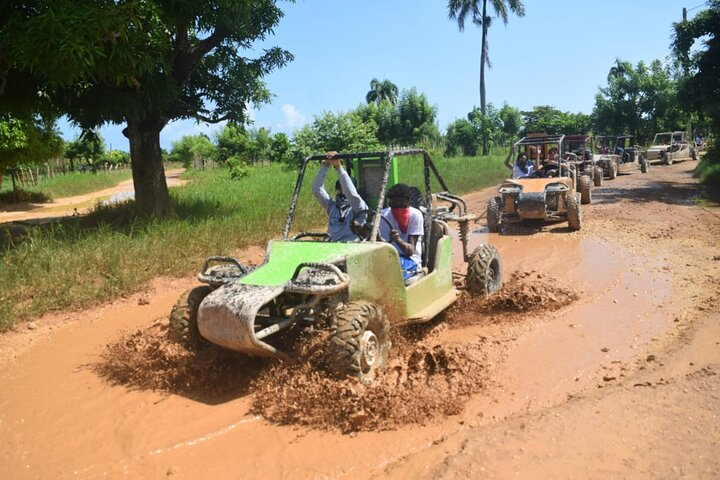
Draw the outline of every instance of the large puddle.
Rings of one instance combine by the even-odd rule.
[[[589,386],[604,385],[620,377],[642,348],[672,322],[674,311],[662,305],[670,294],[670,277],[661,260],[634,257],[608,243],[550,230],[528,235],[490,235],[479,229],[470,236],[471,248],[490,239],[503,256],[506,279],[517,289],[505,292],[507,302],[491,306],[466,300],[433,324],[406,334],[397,344],[395,363],[378,387],[331,383],[314,370],[311,351],[307,360],[280,370],[259,366],[254,362],[223,357],[215,361],[163,344],[162,324],[151,322],[165,316],[186,285],[163,289],[151,296],[149,306],[127,303],[78,316],[77,321],[57,327],[9,363],[0,376],[0,434],[3,444],[0,467],[8,478],[39,478],[158,477],[171,474],[180,478],[269,477],[369,477],[396,461],[463,428],[558,402]],[[97,369],[113,348],[140,353],[151,351],[162,355],[133,372],[134,363],[104,364],[115,368],[114,377]],[[532,308],[515,308],[529,300]],[[132,335],[141,328],[149,335]],[[186,368],[179,376],[173,367]]]

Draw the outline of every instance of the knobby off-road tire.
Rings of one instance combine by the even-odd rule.
[[[499,231],[501,227],[501,207],[500,209],[501,197],[493,197],[488,200],[486,220],[489,232],[495,233]]]
[[[649,169],[649,161],[646,159],[644,158],[640,160],[640,169],[642,174],[648,173]]]
[[[610,180],[614,179],[617,177],[618,167],[617,163],[615,161],[611,161],[610,160],[608,170],[609,168],[608,177]]]
[[[499,289],[502,283],[502,266],[499,254],[494,246],[484,244],[477,247],[472,253],[468,262],[467,273],[465,281],[466,290],[471,294],[475,296],[483,295],[487,296]]]
[[[666,165],[672,165],[673,161],[672,157],[671,156],[667,151],[663,151],[661,154],[661,159],[663,164]]]
[[[603,168],[599,167],[594,167],[594,176],[593,178],[594,184],[597,188],[598,187],[602,186],[602,182],[604,174]]]
[[[185,292],[181,296],[173,307],[169,319],[169,334],[174,338],[178,340],[186,340],[194,344],[202,341],[197,324],[197,318],[199,306],[203,300],[212,290],[211,286],[204,285],[196,287]]]
[[[591,186],[591,181],[589,176],[585,175],[581,175],[578,180],[578,191],[581,195],[581,199],[583,204],[587,204],[591,203],[592,199]]]
[[[696,148],[692,148],[691,146],[690,151],[692,161],[697,160],[697,152]]]
[[[575,231],[580,230],[582,225],[581,198],[580,194],[577,193],[573,196],[568,197],[567,202],[567,210],[568,226],[570,230]]]
[[[364,382],[370,382],[375,378],[376,372],[386,364],[391,345],[389,321],[379,306],[369,302],[359,301],[349,303],[346,307],[336,313],[333,323],[332,334],[330,342],[330,366],[334,373],[340,377],[353,376]]]

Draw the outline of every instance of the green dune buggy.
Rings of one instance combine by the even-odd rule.
[[[456,301],[459,293],[453,282],[453,263],[449,222],[456,223],[467,268],[464,287],[474,295],[489,295],[501,285],[501,260],[493,245],[481,245],[472,252],[467,251],[470,222],[476,220],[461,197],[451,194],[427,152],[423,150],[402,150],[385,152],[341,154],[334,157],[342,162],[357,184],[359,192],[374,210],[360,212],[366,219],[365,238],[355,242],[329,242],[323,232],[302,232],[291,236],[293,221],[308,165],[325,159],[324,155],[310,156],[302,162],[281,239],[269,241],[264,262],[255,268],[249,268],[235,258],[209,257],[198,276],[204,284],[189,291],[179,299],[170,316],[170,332],[200,339],[252,356],[285,357],[276,340],[280,331],[300,327],[326,328],[330,330],[328,350],[332,370],[342,376],[352,376],[368,382],[386,362],[391,344],[391,329],[398,326],[429,321]],[[424,214],[423,269],[410,285],[403,281],[397,249],[379,237],[381,217],[378,213],[385,200],[388,187],[398,182],[398,160],[422,157],[424,176],[424,193],[417,189],[415,202]],[[438,185],[440,191],[432,193],[431,183]],[[327,218],[318,218],[318,224],[323,223]]]

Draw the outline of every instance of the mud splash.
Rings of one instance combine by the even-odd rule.
[[[442,341],[442,330],[462,327],[484,321],[497,322],[500,314],[514,314],[514,319],[525,313],[560,309],[578,298],[575,292],[557,285],[557,280],[533,271],[514,272],[500,290],[488,298],[475,298],[464,293],[457,303],[434,322],[397,329],[392,332],[393,343],[389,363],[370,385],[351,379],[336,379],[329,373],[332,369],[327,356],[328,331],[308,329],[285,335],[282,347],[292,359],[284,362],[253,359],[210,345],[177,341],[168,335],[165,319],[157,320],[145,328],[123,336],[116,342],[108,346],[93,370],[111,384],[132,388],[157,390],[214,403],[252,394],[251,413],[261,415],[272,423],[299,425],[322,430],[339,430],[343,432],[390,430],[409,425],[422,425],[435,418],[459,414],[470,396],[482,392],[490,381],[485,352],[487,339],[481,337],[459,343]]]
[[[112,385],[123,385],[131,389],[153,390],[176,394],[211,403],[215,403],[247,394],[252,381],[265,365],[259,360],[238,355],[215,346],[203,344],[197,345],[177,341],[168,336],[167,320],[159,318],[146,327],[124,335],[116,342],[107,345],[99,361],[90,367],[96,374]]]
[[[297,357],[299,361],[276,366],[263,373],[254,384],[253,413],[260,414],[270,421],[281,424],[297,424],[324,430],[339,430],[345,433],[360,431],[391,430],[408,425],[421,425],[436,417],[459,414],[463,409],[466,398],[485,389],[488,375],[484,367],[483,340],[473,343],[458,345],[443,345],[438,343],[429,331],[419,332],[415,329],[407,328],[393,332],[394,341],[388,366],[380,372],[372,384],[365,384],[353,379],[337,380],[324,373],[327,367],[324,349],[326,341],[319,337],[310,342],[303,342],[307,350]],[[426,338],[418,343],[413,339],[419,335]]]
[[[464,292],[456,303],[443,314],[447,323],[453,327],[460,327],[478,324],[478,313],[485,314],[488,321],[495,323],[504,319],[509,320],[520,318],[519,315],[537,313],[556,310],[566,307],[579,298],[578,294],[571,289],[561,286],[556,278],[534,271],[521,270],[512,273],[499,290],[488,297],[474,297]]]

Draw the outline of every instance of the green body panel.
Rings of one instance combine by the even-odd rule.
[[[395,323],[406,318],[407,295],[400,267],[399,256],[394,247],[387,243],[372,243],[377,248],[362,255],[355,255],[347,258],[347,272],[350,278],[349,291],[349,301],[365,300],[380,304],[387,315],[391,323]]]
[[[269,242],[266,262],[241,279],[241,283],[250,285],[271,286],[281,285],[290,280],[299,264],[308,262],[339,263],[352,256],[363,255],[382,246],[383,245],[372,243],[309,242],[276,240]]]
[[[269,243],[266,262],[238,281],[243,284],[262,286],[280,286],[292,279],[297,266],[302,263],[319,262],[340,265],[344,263],[349,277],[348,294],[350,301],[362,300],[376,303],[382,306],[392,324],[400,324],[427,320],[449,305],[455,299],[452,275],[451,237],[446,235],[438,241],[435,270],[408,287],[404,285],[397,250],[389,244],[381,242],[337,243],[327,242],[299,242],[276,240]]]
[[[442,298],[455,291],[452,279],[452,241],[450,236],[445,236],[439,239],[437,247],[435,270],[408,287],[406,291],[407,295],[407,307],[405,318],[411,321],[415,319],[420,320],[427,320],[426,311],[435,310],[434,305]],[[439,311],[447,307],[447,305],[437,305]],[[451,295],[451,304],[456,295]]]

